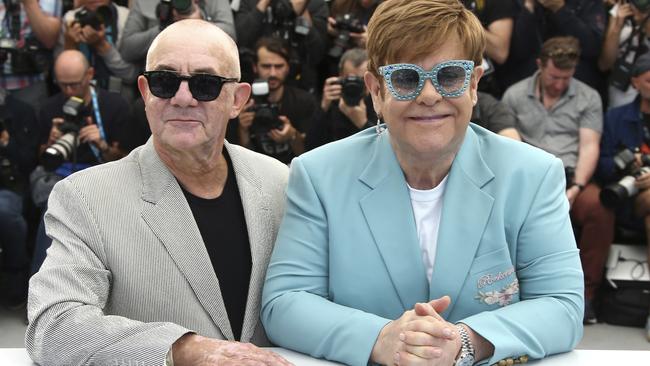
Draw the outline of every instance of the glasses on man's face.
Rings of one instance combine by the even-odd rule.
[[[66,82],[56,81],[56,82],[60,88],[60,89],[65,90],[66,88],[73,89],[77,89],[81,87],[83,83],[84,80],[82,78],[82,80],[75,82]]]
[[[176,71],[145,71],[143,74],[147,80],[151,93],[158,98],[168,99],[173,97],[177,92],[182,81],[187,81],[189,89],[195,100],[202,101],[211,101],[216,99],[220,94],[223,84],[227,82],[238,82],[237,78],[226,78],[216,75],[199,73],[188,76],[179,75]]]
[[[389,90],[395,99],[404,101],[415,99],[421,92],[427,79],[431,80],[437,92],[442,96],[446,98],[455,98],[461,96],[468,87],[474,67],[473,61],[465,60],[449,60],[436,65],[431,71],[426,71],[418,65],[401,63],[381,66],[378,71],[383,75]]]

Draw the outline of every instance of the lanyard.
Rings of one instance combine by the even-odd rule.
[[[94,87],[91,86],[90,89],[94,113],[95,117],[95,121],[98,127],[101,139],[107,142],[104,131],[103,126],[103,122],[101,116],[99,112],[99,106],[97,96]],[[89,143],[90,148],[100,164],[104,161],[101,156],[101,153],[97,147],[91,143]]]

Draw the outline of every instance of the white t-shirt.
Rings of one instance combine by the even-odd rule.
[[[429,190],[418,190],[408,186],[415,220],[420,247],[428,281],[431,281],[436,252],[439,227],[443,203],[443,198],[447,179],[447,175],[439,185]]]

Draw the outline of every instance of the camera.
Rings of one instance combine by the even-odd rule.
[[[265,134],[274,129],[282,129],[283,124],[279,119],[279,105],[275,103],[269,103],[268,101],[269,89],[268,82],[264,80],[257,80],[252,85],[252,93],[255,103],[250,110],[256,113],[251,126],[251,131],[255,134]]]
[[[340,78],[339,81],[342,87],[341,96],[346,105],[351,106],[355,106],[359,105],[361,98],[362,100],[364,89],[364,82],[362,78],[358,76],[349,76],[344,78]]]
[[[189,15],[194,11],[194,5],[192,0],[161,0],[156,9],[156,15],[159,21],[160,27],[161,30],[165,28],[173,23],[173,12],[175,9],[177,13],[184,16]]]
[[[31,36],[24,38],[24,42],[21,42],[21,4],[20,0],[4,0],[5,10],[5,22],[8,26],[8,31],[3,32],[3,36],[0,39],[0,68],[8,60],[10,60],[12,74],[17,75],[31,75],[44,72],[48,70],[51,62],[51,56],[35,37]]]
[[[69,98],[63,106],[64,122],[58,128],[63,135],[43,152],[42,159],[43,166],[47,171],[52,171],[58,168],[64,161],[69,160],[75,152],[78,145],[78,133],[82,126],[83,117],[85,108],[83,99],[74,96]]]
[[[112,11],[110,7],[106,5],[103,5],[98,7],[95,11],[89,10],[85,8],[81,8],[80,10],[75,13],[75,22],[79,23],[81,27],[89,25],[96,30],[100,30],[102,25],[108,25],[112,24],[113,20],[113,16]]]
[[[274,19],[281,21],[291,19],[295,17],[295,13],[292,5],[289,0],[272,0],[270,5],[272,13]]]
[[[615,166],[624,176],[618,182],[608,185],[601,190],[600,199],[604,206],[610,208],[617,208],[628,198],[634,196],[639,192],[635,185],[636,178],[642,175],[650,172],[650,156],[644,154],[641,157],[642,166],[638,168],[635,164],[635,153],[629,149],[625,148],[617,153],[613,158]]]
[[[344,51],[350,48],[350,33],[362,33],[364,30],[364,26],[359,20],[348,13],[341,16],[336,16],[336,23],[334,27],[339,31],[337,36],[334,41],[334,44],[328,53],[329,57],[338,58],[342,55]]]

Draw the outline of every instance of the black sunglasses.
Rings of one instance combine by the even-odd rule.
[[[194,98],[199,101],[211,101],[216,99],[220,94],[223,84],[227,82],[238,82],[237,78],[226,78],[216,75],[199,73],[188,76],[184,76],[172,71],[145,71],[143,74],[147,80],[151,93],[158,98],[168,99],[173,97],[177,92],[182,81],[187,81],[191,93]]]

